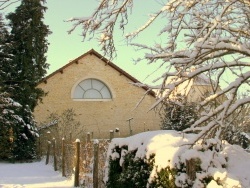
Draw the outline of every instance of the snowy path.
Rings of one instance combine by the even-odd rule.
[[[27,163],[18,163],[14,164],[6,163],[0,163],[0,188],[72,188],[73,186],[73,181],[62,177],[60,172],[56,172],[54,171],[52,166],[50,165],[45,165],[44,161],[39,161],[41,162]]]

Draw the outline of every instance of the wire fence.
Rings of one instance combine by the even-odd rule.
[[[107,153],[108,146],[111,140],[104,139],[100,140],[94,139],[91,140],[89,136],[87,140],[81,141],[77,139],[73,142],[69,140],[64,139],[56,140],[54,137],[52,140],[48,140],[42,144],[40,142],[40,153],[42,156],[46,155],[46,164],[53,164],[55,171],[60,170],[63,176],[70,178],[74,178],[74,186],[79,188],[79,186],[88,188],[104,188],[105,186],[103,181],[104,175],[104,169]]]

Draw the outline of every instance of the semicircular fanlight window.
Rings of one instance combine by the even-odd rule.
[[[102,82],[100,80],[94,79],[90,78],[92,79],[88,79],[84,80],[77,85],[74,91],[73,98],[76,99],[111,99],[112,97],[111,93],[108,87]]]

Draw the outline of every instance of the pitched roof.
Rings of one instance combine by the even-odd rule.
[[[141,82],[123,70],[106,58],[97,52],[93,49],[91,49],[91,50],[72,60],[70,62],[59,69],[55,71],[49,75],[42,79],[40,83],[43,82],[45,82],[46,83],[48,79],[52,77],[56,74],[59,73],[63,73],[63,70],[70,66],[71,65],[75,63],[78,63],[78,59],[79,60],[83,58],[88,55],[94,55],[106,63],[106,65],[108,65],[113,68],[121,74],[119,75],[123,75],[129,79],[134,83],[141,83]],[[155,97],[155,93],[152,91],[150,91],[149,94]],[[142,87],[143,89],[147,91],[149,88],[145,86],[146,87]]]

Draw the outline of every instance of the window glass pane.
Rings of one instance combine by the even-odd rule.
[[[93,79],[92,80],[92,84],[93,88],[99,91],[104,87],[104,84],[101,82],[97,80]]]
[[[88,99],[101,99],[102,97],[101,93],[96,90],[91,89],[91,90],[86,91],[84,94],[83,98]]]
[[[79,84],[85,91],[92,88],[91,81],[91,79],[88,79],[83,81]]]
[[[101,91],[101,93],[104,99],[107,99],[112,98],[110,92],[107,87],[104,87]]]
[[[82,98],[83,96],[83,91],[81,87],[77,86],[75,89],[73,96],[75,98]]]
[[[73,98],[80,99],[111,99],[112,97],[110,91],[106,85],[102,82],[98,80],[94,79],[88,79],[81,82],[76,86],[73,96]]]

